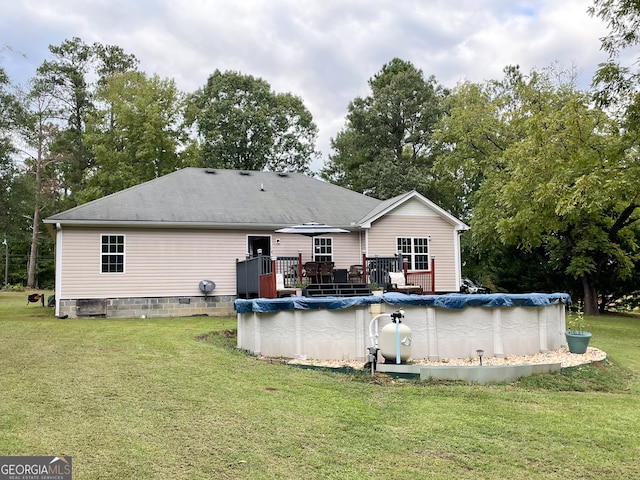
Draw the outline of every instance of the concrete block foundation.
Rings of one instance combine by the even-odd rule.
[[[59,299],[59,316],[67,315],[71,318],[83,317],[106,318],[143,318],[180,317],[200,315],[217,316],[235,316],[233,305],[236,296],[222,296],[210,295],[206,296],[158,297],[97,299]],[[96,308],[89,310],[83,306],[87,304],[100,304],[105,307],[101,309]]]

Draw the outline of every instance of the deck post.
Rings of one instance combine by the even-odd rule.
[[[367,281],[367,265],[366,252],[363,252],[362,255],[363,278],[363,283],[365,284],[369,283]]]
[[[435,288],[435,255],[431,257],[431,294],[435,294],[436,289]]]

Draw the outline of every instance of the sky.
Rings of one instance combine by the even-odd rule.
[[[509,65],[519,65],[524,72],[547,67],[555,63],[562,67],[578,69],[580,87],[587,88],[598,64],[607,58],[600,48],[600,38],[606,34],[606,24],[586,12],[592,0],[158,0],[5,0],[0,10],[0,63],[14,83],[24,83],[35,74],[36,69],[49,55],[48,45],[59,45],[65,40],[78,37],[88,44],[117,45],[140,60],[140,69],[148,74],[173,79],[181,90],[190,93],[201,87],[215,70],[241,72],[267,81],[276,93],[288,92],[301,98],[319,127],[317,148],[323,155],[311,165],[318,171],[331,153],[330,141],[344,127],[349,101],[370,94],[367,81],[394,57],[411,62],[427,76],[434,75],[439,84],[451,88],[461,81],[479,82],[502,78],[502,70]]]

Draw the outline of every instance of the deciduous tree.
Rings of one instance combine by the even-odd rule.
[[[198,142],[200,165],[204,167],[231,168],[253,170],[289,170],[310,173],[310,163],[317,155],[315,148],[317,128],[301,99],[289,93],[274,93],[266,81],[236,72],[216,70],[209,78],[205,86],[190,95],[187,122],[196,128]]]
[[[182,96],[172,80],[162,80],[157,75],[149,78],[142,72],[125,72],[105,78],[95,93],[96,106],[92,114],[88,117],[85,143],[93,152],[94,164],[85,182],[85,186],[77,195],[78,200],[85,202],[148,181],[176,170],[181,166],[178,150],[185,139],[181,130],[182,112]]]
[[[494,82],[481,86],[462,85],[454,94],[473,92],[478,103],[470,113],[463,108],[464,102],[443,121],[443,138],[447,138],[450,154],[442,160],[449,172],[469,171],[469,184],[476,185],[471,225],[474,238],[479,246],[488,247],[496,241],[527,251],[543,248],[548,254],[551,265],[582,283],[585,313],[596,314],[601,280],[629,276],[637,260],[637,213],[640,191],[637,180],[640,170],[635,149],[630,147],[618,124],[602,110],[592,107],[588,93],[578,91],[570,79],[559,84],[552,81],[552,71],[534,72],[527,77],[515,75],[512,69],[499,86]]]
[[[61,126],[60,133],[51,148],[58,154],[67,158],[60,173],[61,185],[69,194],[82,188],[86,172],[93,166],[93,155],[90,148],[85,145],[85,129],[87,118],[94,108],[93,99],[94,86],[91,79],[96,79],[97,83],[103,83],[110,76],[118,72],[134,70],[138,62],[134,56],[125,53],[118,46],[104,46],[100,44],[87,45],[79,38],[75,37],[70,40],[65,40],[58,46],[52,45],[48,47],[54,59],[44,61],[37,70],[38,82],[48,85],[53,95],[59,103]]]
[[[19,173],[13,157],[17,150],[14,142],[15,134],[21,113],[21,107],[11,85],[10,81],[3,68],[0,65],[0,242],[6,240],[11,243],[18,236],[17,219],[24,213],[20,208],[26,199],[22,194],[22,189],[18,188],[17,181]],[[4,245],[1,250],[4,254]]]

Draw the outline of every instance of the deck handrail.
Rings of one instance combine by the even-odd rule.
[[[302,253],[297,256],[286,256],[274,257],[258,254],[258,256],[241,260],[236,260],[236,285],[238,298],[273,298],[277,297],[276,274],[282,274],[285,288],[293,288],[304,280]],[[390,284],[389,272],[400,272],[404,274],[406,284],[420,286],[424,294],[435,294],[435,259],[431,256],[430,263],[430,270],[408,272],[408,264],[401,255],[397,254],[391,257],[383,257],[377,256],[369,257],[363,254],[362,259],[363,275],[362,282],[369,285],[375,283],[383,287]]]
[[[407,269],[408,265],[405,261],[403,270],[405,277],[405,283],[408,285],[413,285],[420,286],[424,294],[435,294],[435,258],[432,256],[430,264],[430,270],[426,271],[420,271],[408,272]]]
[[[397,254],[391,257],[383,257],[377,256],[369,257],[363,254],[362,264],[363,266],[363,282],[369,284],[377,284],[383,287],[390,283],[389,272],[402,272],[402,257],[397,255]]]

